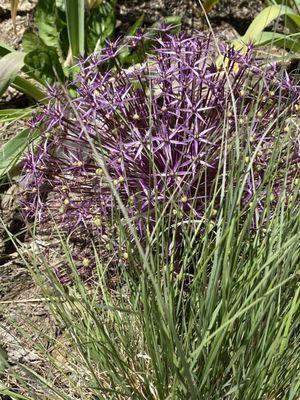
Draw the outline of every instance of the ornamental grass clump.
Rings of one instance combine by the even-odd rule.
[[[27,221],[37,216],[38,221],[58,227],[73,238],[99,238],[105,254],[126,260],[131,255],[115,221],[115,215],[126,232],[129,222],[142,242],[145,232],[151,232],[156,223],[158,214],[167,218],[169,226],[176,226],[179,240],[182,221],[192,223],[205,217],[207,210],[216,214],[226,193],[219,191],[220,182],[225,179],[231,167],[241,169],[248,175],[245,180],[237,180],[236,184],[241,186],[241,208],[255,199],[258,215],[263,214],[265,191],[260,191],[260,199],[257,194],[265,178],[265,173],[276,143],[289,135],[291,117],[299,110],[300,88],[292,82],[288,75],[282,75],[276,65],[263,66],[255,57],[251,48],[244,54],[228,46],[216,47],[212,37],[201,34],[189,37],[183,35],[173,36],[166,33],[157,42],[146,62],[124,70],[118,65],[119,44],[109,43],[101,54],[95,54],[80,62],[80,71],[72,84],[49,89],[49,104],[31,121],[31,128],[40,130],[42,138],[27,154],[24,169],[26,176],[26,194],[24,203]],[[299,155],[299,143],[295,140],[293,146],[286,149],[291,167],[287,185],[293,185]],[[283,178],[280,174],[272,186],[273,201],[279,197]],[[218,51],[223,57],[224,65],[217,65]],[[144,40],[142,36],[132,38],[133,45]]]

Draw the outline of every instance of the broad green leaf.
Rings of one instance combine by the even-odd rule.
[[[26,31],[23,36],[23,42],[22,40],[23,47],[27,54],[25,57],[24,61],[27,67],[28,67],[26,71],[29,75],[37,79],[44,84],[46,80],[46,82],[52,83],[59,78],[61,81],[65,81],[65,76],[57,51],[57,47],[51,46],[46,45],[44,41],[36,34],[30,31]]]
[[[40,83],[45,84],[45,80],[49,81],[57,80],[57,78],[62,81],[64,81],[68,71],[65,71],[62,64],[61,65],[62,58],[60,57],[56,47],[52,46],[47,46],[41,38],[33,32],[29,31],[26,31],[23,36],[23,40],[22,42],[24,50],[29,53],[30,51],[30,55],[25,57],[25,63],[30,67],[30,71],[24,71],[40,80]],[[40,53],[40,57],[38,57],[33,60],[31,56],[39,55]],[[47,57],[50,62],[45,64],[45,60]],[[44,55],[47,54],[48,56]]]
[[[6,109],[0,110],[0,122],[3,123],[15,121],[22,119],[29,116],[33,113],[34,110],[35,109],[27,107],[29,108],[17,109]]]
[[[90,11],[86,17],[85,24],[86,28],[85,45],[85,49],[87,54],[91,53],[104,45],[106,39],[112,35],[114,31],[116,22],[115,9],[116,1],[114,0],[98,5],[90,10]]]
[[[297,20],[295,22],[293,18],[294,17],[290,18],[291,14],[288,14],[286,17],[284,22],[287,29],[288,29],[289,33],[298,33],[300,29],[298,25]]]
[[[65,4],[67,21],[68,33],[70,45],[72,52],[72,57],[78,56],[84,54],[85,32],[84,23],[84,0],[65,0]]]
[[[255,44],[258,46],[266,44],[271,44],[284,48],[297,52],[299,52],[300,50],[300,41],[295,39],[294,41],[292,37],[284,34],[273,32],[262,32]]]
[[[5,92],[7,88],[17,75],[22,68],[24,64],[24,58],[25,54],[19,51],[15,51],[6,55],[0,59],[0,96]]]
[[[294,14],[294,13],[292,14],[287,14],[287,17],[293,21],[293,22],[298,28],[300,31],[300,15]]]
[[[293,10],[290,7],[277,5],[267,7],[257,15],[248,28],[246,32],[242,38],[245,43],[248,43],[252,41],[256,41],[262,32],[271,22],[275,20],[281,16],[288,14],[293,14]]]
[[[43,41],[45,45],[56,48],[59,54],[60,52],[60,35],[59,22],[56,5],[54,1],[44,0],[39,0],[37,5],[35,19],[38,29],[38,34],[39,38]]]
[[[34,50],[35,50],[41,46],[43,46],[44,48],[45,44],[43,40],[35,33],[29,30],[26,30],[23,35],[22,40],[22,45],[24,52],[28,53]]]
[[[45,82],[52,84],[56,81],[59,80],[63,82],[65,79],[65,75],[62,66],[60,62],[55,48],[46,46],[42,46],[32,51],[25,56],[24,61],[29,68],[31,68],[30,73],[37,77],[39,79]]]
[[[45,100],[45,93],[27,79],[23,78],[24,77],[17,76],[11,84],[11,86],[23,93],[31,97],[37,101],[43,101],[44,98]]]
[[[297,9],[298,13],[300,13],[300,0],[294,0],[295,6]]]
[[[38,133],[36,131],[34,135],[30,135],[30,130],[27,128],[22,131],[12,138],[0,148],[0,178],[1,178],[13,168],[18,162],[22,154],[27,147],[30,141],[34,140],[38,137]]]
[[[21,92],[26,94],[38,101],[42,100],[45,96],[45,94],[32,83],[26,79],[19,76],[16,76],[12,83],[11,81],[11,86],[15,88]],[[0,44],[0,56],[4,56],[9,54],[16,53],[14,49],[12,49],[4,44]],[[23,65],[22,69],[25,73],[30,74],[30,72],[26,66],[27,65]],[[45,84],[45,83],[40,81],[40,83]],[[34,78],[37,79],[37,77]]]
[[[12,52],[15,51],[15,50],[4,43],[0,43],[0,57],[4,57],[3,56]]]

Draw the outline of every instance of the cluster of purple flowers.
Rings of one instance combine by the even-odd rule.
[[[261,140],[266,149],[270,149],[274,140],[274,131],[284,124],[285,120],[299,109],[300,90],[286,75],[282,77],[275,66],[263,67],[256,61],[250,48],[245,54],[228,46],[219,48],[227,67],[217,64],[218,54],[213,38],[200,34],[190,37],[164,34],[145,63],[126,69],[120,68],[117,60],[119,45],[108,44],[108,48],[100,54],[93,55],[80,63],[80,73],[68,87],[49,88],[49,103],[31,122],[32,129],[39,129],[42,139],[27,155],[24,168],[26,175],[26,194],[24,201],[27,219],[37,216],[41,221],[53,221],[68,234],[81,235],[83,231],[102,236],[111,245],[118,245],[112,237],[111,214],[120,212],[116,202],[116,192],[122,201],[133,223],[142,236],[145,225],[155,221],[155,208],[161,206],[171,210],[172,218],[177,218],[173,208],[175,203],[183,215],[201,217],[205,211],[222,157],[224,141],[229,144],[235,140],[238,134],[240,145],[254,149]],[[258,152],[254,164],[257,186],[261,180],[268,161],[268,151]],[[244,188],[246,201],[252,197],[254,189],[250,180]],[[291,155],[291,162],[299,162],[299,150],[295,148]],[[111,69],[104,68],[108,61],[115,66]],[[128,256],[124,247],[124,259]]]

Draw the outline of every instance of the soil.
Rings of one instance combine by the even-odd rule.
[[[50,317],[39,290],[34,284],[26,267],[16,251],[5,229],[1,225],[0,221],[0,349],[4,350],[11,361],[22,361],[36,370],[41,368],[41,361],[32,346],[33,341],[38,340],[37,333],[40,329],[41,334],[47,330],[49,339],[55,335],[56,329]],[[140,15],[144,13],[146,23],[150,25],[158,20],[171,15],[178,15],[182,16],[183,29],[187,31],[208,29],[208,24],[199,7],[197,1],[183,0],[119,0],[117,8],[118,25],[124,31],[137,20]],[[216,8],[210,14],[211,25],[221,38],[230,41],[238,37],[238,34],[243,34],[253,18],[263,7],[263,0],[251,0],[247,1],[235,0],[222,0]],[[16,21],[16,34],[14,30],[10,14],[10,0],[0,0],[0,42],[4,42],[17,50],[21,48],[21,37],[26,28],[32,25],[35,5],[38,0],[29,0],[21,1]],[[20,240],[24,240],[23,227],[19,217],[19,197],[20,189],[16,180],[6,186],[0,187],[0,216],[13,234]],[[10,90],[0,101],[0,108],[22,107],[26,101],[23,97]],[[12,134],[22,127],[10,126],[0,130],[0,146]],[[5,383],[11,387],[15,384],[11,377],[7,375]],[[25,329],[28,340],[24,341],[24,337],[17,328]],[[48,344],[43,342],[43,346],[49,346],[50,340]]]
[[[208,28],[207,22],[203,15],[202,9],[198,1],[192,0],[146,0],[142,1],[138,0],[120,0],[118,3],[118,18],[125,24],[131,25],[144,13],[146,23],[151,24],[165,17],[173,15],[180,16],[182,19],[183,29],[190,31],[194,29],[199,30],[204,30]],[[215,8],[211,12],[209,16],[211,25],[214,29],[218,29],[223,23],[227,23],[240,34],[243,34],[256,14],[264,7],[264,0],[221,0]]]

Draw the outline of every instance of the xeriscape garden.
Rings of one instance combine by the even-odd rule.
[[[41,303],[50,322],[47,329],[24,318],[21,325],[12,312],[4,316],[0,334],[0,395],[5,399],[148,399],[193,399],[298,400],[300,391],[299,342],[300,291],[299,283],[300,243],[299,189],[300,153],[299,114],[300,107],[299,52],[300,2],[268,2],[242,36],[232,41],[220,40],[209,23],[210,12],[218,2],[197,3],[200,14],[210,27],[205,31],[188,31],[177,16],[170,16],[150,25],[141,17],[122,34],[116,30],[116,2],[53,2],[37,1],[34,27],[23,34],[23,51],[15,51],[1,45],[0,74],[4,83],[0,87],[4,96],[9,86],[22,92],[30,99],[26,107],[0,110],[1,121],[8,126],[21,123],[23,129],[2,145],[0,159],[1,182],[5,190],[18,182],[19,232],[15,231],[1,218],[7,248],[13,249],[32,283],[37,299],[4,298],[0,305],[4,309],[8,304]],[[30,349],[31,356],[16,357],[10,348],[9,335],[20,345]],[[12,2],[12,20],[16,19],[19,2]],[[9,264],[6,255],[0,269]]]

